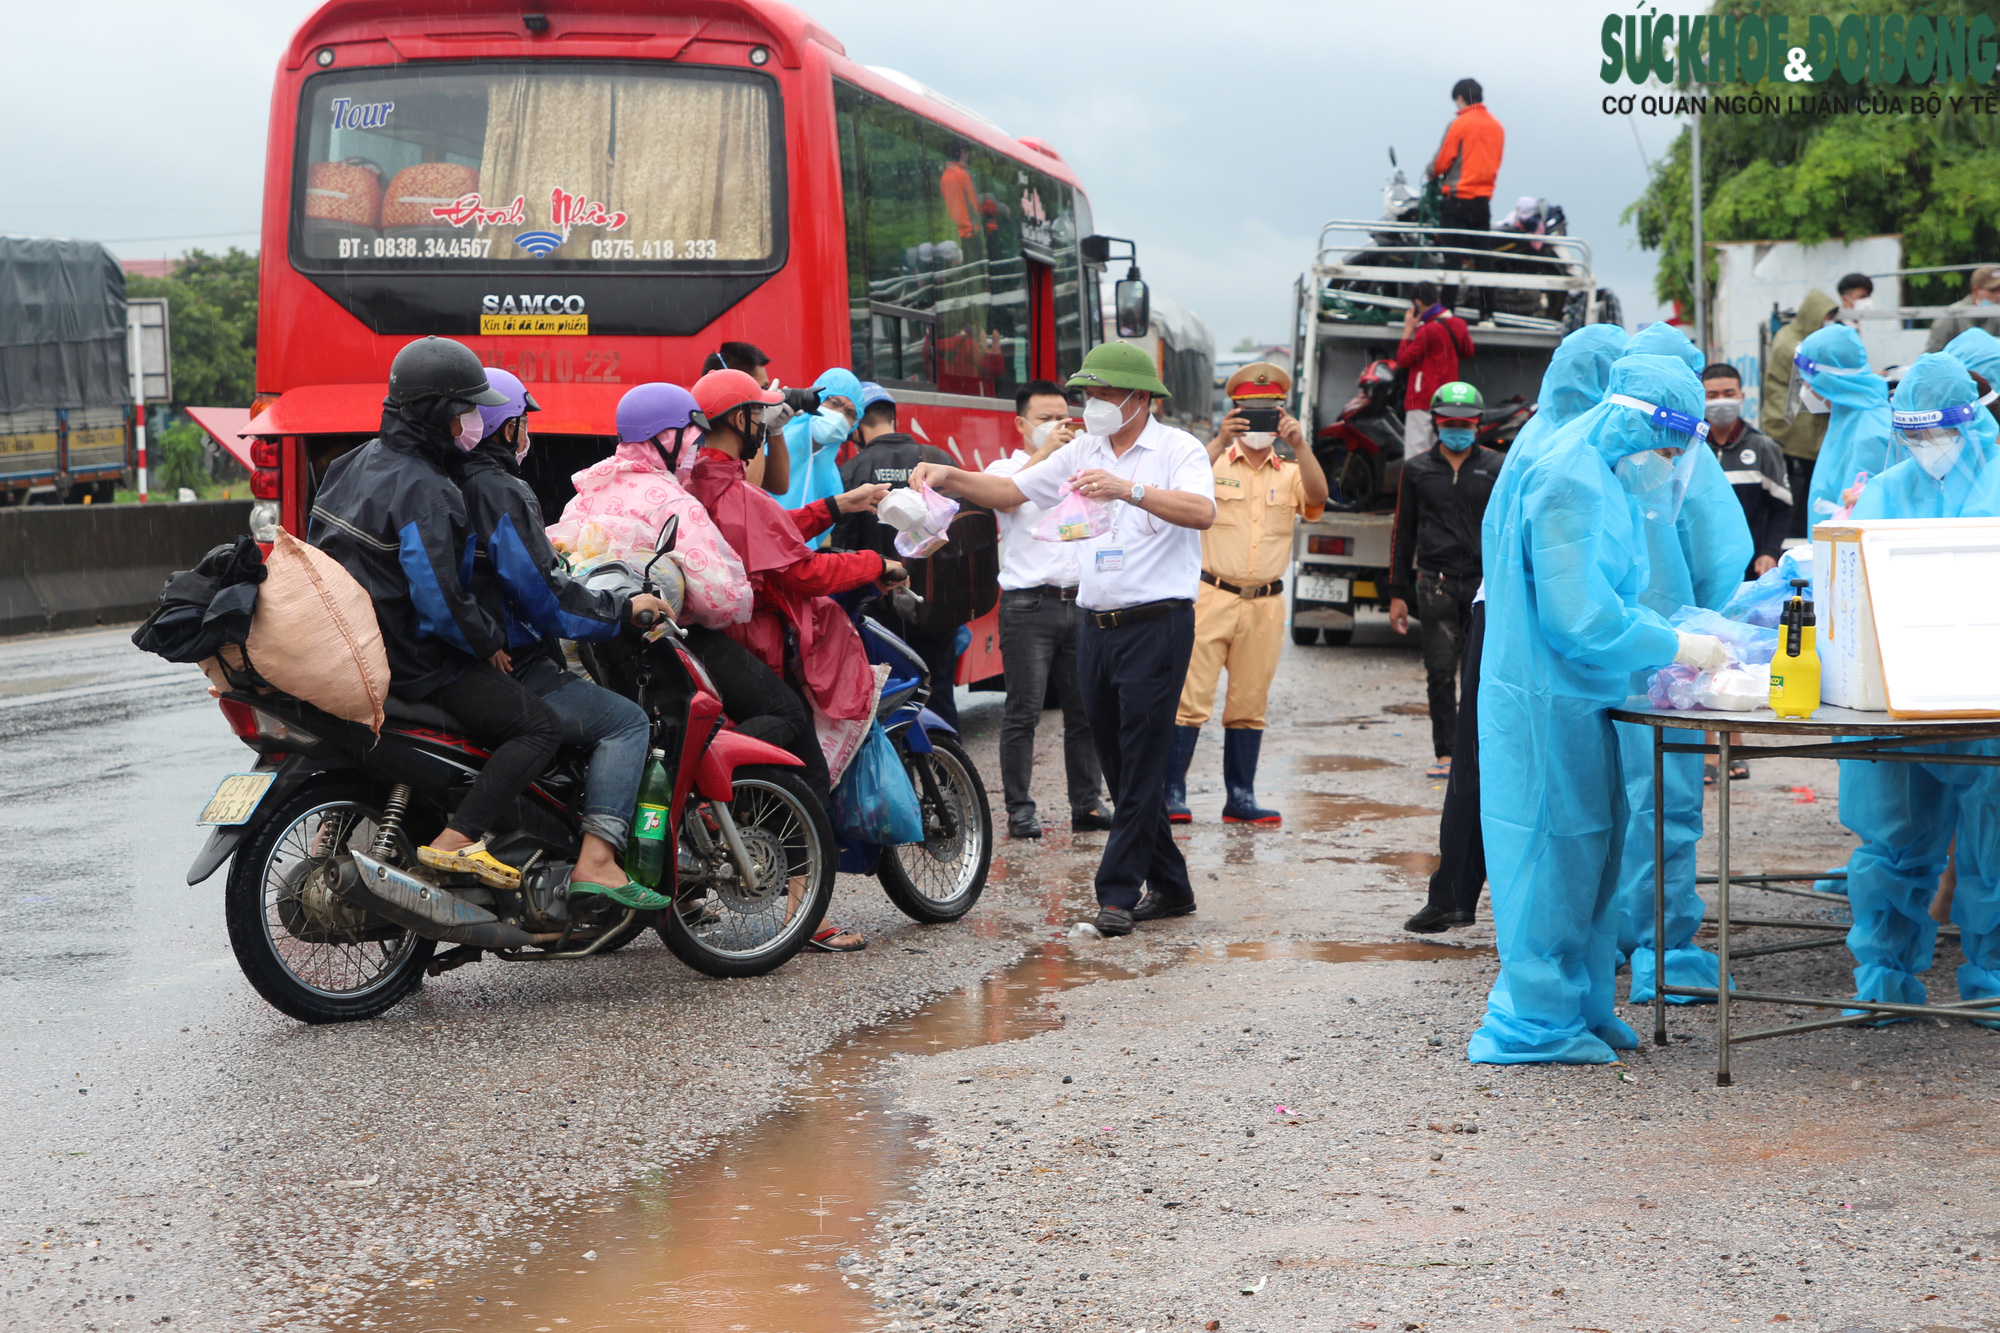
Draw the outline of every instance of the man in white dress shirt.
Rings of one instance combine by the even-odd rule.
[[[1084,432],[1045,460],[1009,478],[926,462],[910,480],[1002,512],[1028,502],[1052,509],[1067,489],[1108,508],[1109,530],[1073,542],[1079,562],[1078,603],[1086,615],[1078,654],[1084,706],[1116,812],[1096,877],[1097,927],[1105,936],[1130,934],[1135,921],[1187,914],[1196,908],[1192,887],[1168,820],[1165,787],[1175,713],[1194,643],[1194,604],[1201,576],[1200,533],[1215,521],[1214,477],[1205,447],[1191,435],[1159,423],[1151,413],[1152,400],[1169,396],[1147,352],[1130,344],[1115,341],[1092,348],[1068,386],[1085,392]]]
[[[1047,696],[1053,689],[1063,713],[1065,770],[1072,831],[1108,830],[1112,817],[1102,802],[1101,773],[1082,697],[1077,657],[1084,615],[1076,604],[1079,564],[1074,543],[1038,542],[1032,533],[1047,511],[1030,502],[996,514],[1003,545],[1000,572],[1000,640],[1007,690],[1000,737],[1000,767],[1010,837],[1032,839],[1042,836],[1036,805],[1030,793],[1035,736]],[[1073,406],[1058,384],[1039,379],[1025,384],[1016,395],[1020,449],[985,468],[987,475],[1009,477],[1047,458],[1074,437]]]

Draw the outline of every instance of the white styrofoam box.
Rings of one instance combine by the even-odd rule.
[[[1992,592],[2000,583],[2000,518],[1854,520],[1815,526],[1814,593],[1823,703],[1900,717],[2000,717],[2000,600]]]

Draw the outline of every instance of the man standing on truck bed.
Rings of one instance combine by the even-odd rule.
[[[1329,495],[1324,473],[1297,420],[1280,406],[1290,389],[1290,376],[1274,363],[1254,362],[1233,373],[1224,389],[1234,404],[1207,447],[1214,477],[1216,520],[1202,535],[1201,585],[1195,607],[1195,644],[1178,705],[1167,792],[1169,822],[1190,822],[1185,777],[1202,727],[1212,712],[1219,677],[1226,665],[1228,680],[1223,716],[1224,739],[1225,823],[1280,824],[1280,813],[1257,804],[1254,788],[1267,700],[1285,635],[1283,573],[1290,563],[1295,519],[1318,520]],[[1245,410],[1263,408],[1275,415],[1277,431],[1250,430]],[[1275,447],[1280,437],[1293,447],[1298,461],[1279,458]]]
[[[1420,621],[1435,762],[1426,776],[1448,779],[1456,724],[1457,680],[1474,598],[1481,584],[1481,524],[1505,456],[1474,443],[1483,400],[1477,388],[1462,381],[1441,386],[1431,406],[1440,447],[1406,462],[1401,475],[1391,549],[1390,624],[1398,634],[1408,634],[1410,606],[1414,600]]]
[[[1405,462],[1433,446],[1437,439],[1430,410],[1434,394],[1444,385],[1457,380],[1460,356],[1471,356],[1475,348],[1465,322],[1439,303],[1437,286],[1423,280],[1412,287],[1411,305],[1404,315],[1403,332],[1393,364],[1407,372],[1404,400],[1404,456]]]
[[[1451,90],[1455,115],[1426,174],[1438,180],[1442,191],[1439,225],[1446,228],[1485,232],[1490,230],[1490,206],[1504,150],[1504,129],[1483,104],[1483,91],[1476,79],[1460,79]],[[1493,296],[1490,288],[1480,288],[1477,295],[1481,323],[1491,319]],[[1455,247],[1485,249],[1484,243],[1469,237],[1449,238]],[[1466,270],[1477,266],[1477,261],[1467,261],[1460,255],[1453,266]],[[1457,306],[1460,293],[1454,293],[1450,306]]]

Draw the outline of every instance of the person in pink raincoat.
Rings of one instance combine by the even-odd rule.
[[[754,592],[743,561],[683,483],[692,466],[703,421],[688,390],[665,382],[636,386],[621,399],[617,411],[619,442],[615,454],[572,476],[576,495],[547,534],[552,542],[573,554],[593,554],[601,547],[610,558],[650,560],[659,531],[671,515],[680,518],[672,557],[685,575],[686,596],[681,620],[717,630],[748,622],[753,610]]]

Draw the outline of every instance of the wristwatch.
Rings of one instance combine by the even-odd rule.
[[[1143,484],[1133,484],[1127,501],[1136,506],[1142,503],[1147,490]]]

